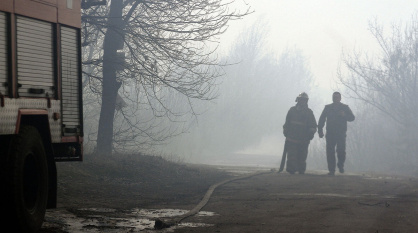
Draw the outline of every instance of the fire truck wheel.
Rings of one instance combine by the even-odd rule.
[[[13,228],[19,228],[17,232],[36,232],[41,228],[44,218],[46,210],[48,190],[48,171],[46,155],[41,137],[37,129],[31,126],[21,126],[19,134],[13,137],[10,145],[9,154],[10,176],[9,180],[10,188],[9,196],[10,204],[10,218]]]

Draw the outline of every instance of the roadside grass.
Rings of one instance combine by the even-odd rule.
[[[86,155],[83,162],[63,162],[57,163],[58,177],[58,193],[59,201],[65,205],[70,206],[80,203],[86,203],[86,205],[97,206],[97,201],[109,207],[116,207],[120,206],[122,201],[124,206],[131,206],[164,205],[184,203],[196,203],[201,199],[210,186],[221,181],[231,177],[231,174],[211,166],[190,164],[170,161],[161,156],[157,156],[138,154],[117,154],[119,155],[108,156]]]

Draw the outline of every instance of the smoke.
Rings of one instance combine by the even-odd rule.
[[[262,163],[256,161],[263,161],[278,160],[280,154],[283,147],[284,138],[282,134],[282,128],[288,109],[295,104],[295,98],[301,92],[309,92],[315,88],[312,75],[308,69],[309,65],[301,51],[295,48],[289,48],[277,54],[263,50],[264,40],[267,33],[261,24],[255,24],[239,37],[232,48],[224,59],[225,63],[233,64],[225,67],[225,75],[219,87],[219,96],[214,102],[198,102],[194,103],[195,110],[204,113],[191,125],[189,133],[180,136],[171,141],[165,148],[166,151],[186,156],[186,161],[212,163],[216,161],[233,161],[242,160],[244,155],[249,159],[253,158],[253,164]],[[317,97],[310,104],[317,105]]]

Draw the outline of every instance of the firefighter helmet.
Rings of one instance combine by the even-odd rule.
[[[299,99],[304,99],[308,100],[309,98],[308,94],[304,92],[303,92],[299,94],[296,99],[295,102],[298,102]]]

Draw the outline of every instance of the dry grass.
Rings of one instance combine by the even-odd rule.
[[[190,205],[197,203],[211,185],[216,183],[229,177],[227,173],[208,166],[201,166],[191,165],[169,161],[160,156],[138,155],[117,155],[105,157],[90,155],[86,155],[84,162],[72,162],[58,163],[58,189],[59,201],[62,205],[71,207],[82,202],[91,207],[98,207],[97,205],[114,208],[121,207],[125,208],[143,206],[161,206],[185,204],[191,203]]]

